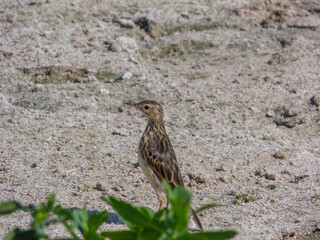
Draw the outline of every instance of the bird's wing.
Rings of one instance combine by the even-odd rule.
[[[153,139],[152,144],[147,144],[147,147],[145,149],[145,156],[150,167],[159,179],[161,181],[164,179],[169,183],[172,188],[179,186],[183,186],[183,182],[174,151],[169,139],[166,136],[161,138]]]

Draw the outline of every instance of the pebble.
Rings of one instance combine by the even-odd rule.
[[[36,168],[37,166],[36,162],[35,164],[34,162],[31,166],[31,168]]]
[[[279,152],[274,153],[273,156],[275,158],[280,159],[287,160],[288,158],[284,153],[277,151]]]
[[[36,84],[34,88],[31,89],[31,92],[40,92],[44,91],[45,88],[44,87],[42,84]]]
[[[272,121],[275,123],[279,126],[285,126],[289,128],[292,128],[296,126],[298,124],[296,123],[302,124],[303,122],[304,121],[300,121],[295,118],[292,118],[288,120],[285,120],[280,118],[276,118]]]
[[[265,178],[269,180],[276,180],[276,175],[274,174],[265,173]]]
[[[134,24],[133,20],[129,19],[117,19],[119,20],[115,21],[119,23],[121,27],[128,28],[130,29],[135,28],[135,22]]]
[[[266,113],[266,115],[265,116],[269,118],[271,118],[275,115],[274,111],[270,110]]]
[[[137,51],[138,50],[138,46],[134,38],[126,37],[122,36],[124,37],[120,37],[116,39],[116,42],[120,45],[123,50],[129,53],[133,53]]]
[[[220,167],[215,170],[217,171],[226,171],[226,168],[224,164],[220,164],[222,165]]]
[[[295,22],[293,24],[289,24],[290,27],[303,28],[308,28],[314,30],[319,27],[320,27],[320,18],[315,15],[311,15],[306,17],[300,18]]]
[[[106,189],[106,188],[105,184],[101,183],[97,183],[95,188],[99,191],[105,191]]]
[[[100,94],[103,96],[109,95],[109,91],[105,89],[100,89]]]
[[[16,122],[12,119],[8,119],[7,122],[11,124],[15,123]]]
[[[300,113],[301,113],[302,110],[298,108],[289,108],[291,109],[287,109],[284,113],[284,117],[289,118],[287,117],[292,117],[296,116]]]
[[[121,52],[122,50],[122,48],[120,44],[116,42],[112,42],[112,44],[111,42],[108,48],[109,51],[116,52]]]
[[[125,72],[122,77],[123,80],[130,80],[133,76],[133,74],[129,72]]]
[[[320,93],[319,93],[315,94],[315,95],[311,97],[310,101],[312,105],[314,105],[318,107],[320,106]]]

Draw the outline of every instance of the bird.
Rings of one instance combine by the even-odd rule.
[[[180,171],[175,153],[165,129],[163,118],[164,115],[162,106],[157,101],[151,100],[142,100],[141,102],[135,103],[130,102],[126,104],[137,109],[142,112],[147,119],[147,126],[140,140],[138,150],[138,155],[139,165],[155,192],[159,201],[159,211],[162,207],[166,199],[167,201],[167,208],[169,204],[168,199],[165,195],[165,191],[162,185],[163,180],[167,181],[171,188],[173,189],[178,186],[184,186],[183,178]],[[204,231],[202,225],[197,215],[193,209],[191,209],[192,215],[192,220],[200,231]]]

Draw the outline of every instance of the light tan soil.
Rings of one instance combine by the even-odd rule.
[[[239,232],[235,239],[299,239],[320,228],[320,119],[319,110],[320,96],[320,8],[318,0],[293,0],[157,1],[122,0],[118,1],[94,0],[3,0],[0,4],[0,202],[14,199],[26,204],[38,204],[45,201],[50,193],[56,192],[59,203],[66,207],[81,207],[86,203],[89,210],[111,210],[99,197],[109,194],[126,200],[138,206],[157,208],[157,199],[137,164],[137,147],[146,123],[141,114],[126,106],[123,102],[153,99],[163,104],[167,129],[175,150],[187,187],[193,194],[193,204],[195,208],[208,203],[219,203],[219,207],[204,212],[200,217],[206,230],[217,230],[233,229]],[[18,212],[12,215],[0,218],[0,239],[16,227],[26,227],[30,220],[26,213]],[[116,216],[104,229],[123,229]],[[254,201],[237,201],[237,196],[244,194]],[[52,227],[53,236],[64,236],[60,230]],[[85,185],[91,187],[84,191]]]

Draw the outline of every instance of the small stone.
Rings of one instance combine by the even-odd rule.
[[[297,119],[294,118],[287,121],[285,121],[284,120],[283,125],[289,128],[291,128],[295,127],[297,123]]]
[[[303,175],[301,176],[295,176],[294,181],[293,179],[292,183],[299,183],[299,182],[304,180],[304,179],[309,177],[309,175]]]
[[[31,168],[36,168],[37,166],[36,162],[35,164],[34,162],[31,166]]]
[[[309,16],[305,16],[307,17],[300,18],[292,24],[289,23],[288,25],[291,27],[300,28],[308,28],[314,30],[319,27],[320,27],[320,18],[315,15],[311,15]]]
[[[219,177],[219,181],[226,183],[227,181],[225,177]]]
[[[200,184],[205,183],[206,180],[205,177],[201,176],[199,176],[194,179],[197,184]]]
[[[311,104],[316,106],[319,107],[320,105],[320,94],[318,93],[316,94],[315,95],[311,97],[310,102]]]
[[[283,120],[280,118],[276,118],[272,121],[275,123],[277,124],[275,125],[283,125]]]
[[[100,89],[100,94],[103,96],[109,95],[109,91],[105,89]]]
[[[190,187],[195,187],[196,185],[196,184],[195,180],[192,179],[188,185]]]
[[[187,174],[190,180],[196,179],[194,178],[196,177],[194,173],[189,173]]]
[[[276,185],[271,184],[266,187],[271,190],[272,190],[276,188]]]
[[[275,111],[269,110],[266,114],[265,116],[269,118],[270,118],[274,117],[275,113],[273,112]]]
[[[133,76],[133,74],[129,72],[125,72],[122,77],[123,80],[130,80]]]
[[[226,171],[225,165],[223,164],[222,163],[220,167],[215,170],[219,171]]]
[[[117,21],[120,25],[121,27],[128,28],[130,29],[135,28],[135,22],[134,24],[133,20],[129,19],[118,19]]]
[[[287,109],[284,113],[284,117],[289,118],[287,117],[292,117],[297,116],[300,112],[301,114],[301,109],[295,108],[289,108],[291,109]]]
[[[122,50],[122,48],[120,44],[116,42],[112,42],[109,46],[108,49],[109,51],[116,52],[121,52]]]
[[[291,175],[291,173],[287,170],[285,170],[281,172],[281,174],[286,175]]]
[[[124,37],[120,37],[116,39],[116,41],[121,47],[121,48],[127,52],[132,53],[137,51],[138,50],[138,46],[135,39],[134,38],[126,37],[122,36]]]
[[[31,89],[31,92],[40,92],[44,91],[44,86],[41,84],[36,84],[34,88]]]
[[[274,158],[286,160],[289,158],[283,153],[278,151],[279,152],[277,152],[274,154],[273,155]]]
[[[95,189],[99,191],[105,191],[106,189],[106,188],[105,184],[101,183],[97,183]]]
[[[8,119],[7,122],[11,124],[13,124],[15,121],[12,119]]]
[[[274,174],[265,173],[265,178],[269,180],[276,180],[276,175]]]

